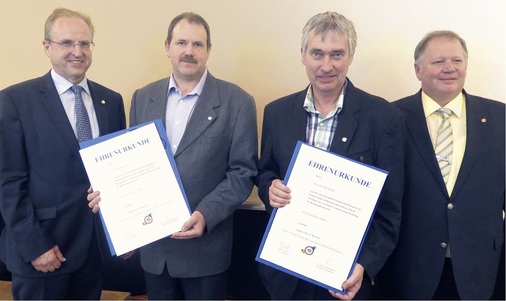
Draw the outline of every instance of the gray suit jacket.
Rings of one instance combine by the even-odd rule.
[[[179,240],[165,238],[141,248],[141,264],[145,271],[154,274],[160,274],[166,265],[171,276],[179,278],[208,276],[225,271],[230,264],[232,244],[232,215],[235,209],[245,201],[252,191],[256,169],[258,142],[255,104],[253,97],[237,86],[218,79],[208,74],[205,84],[174,157],[192,211],[197,210],[205,216],[206,228],[203,237],[186,240]],[[148,85],[136,91],[133,96],[130,114],[130,126],[160,118],[165,122],[169,77]]]

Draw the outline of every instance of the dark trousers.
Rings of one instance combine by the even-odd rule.
[[[46,273],[43,277],[29,278],[13,274],[12,277],[12,295],[15,300],[99,300],[101,295],[102,286],[101,269],[101,264],[100,255],[97,256],[97,251],[89,252],[89,255],[84,264],[77,270],[73,272],[55,276],[50,273]]]
[[[494,300],[506,300],[505,296],[506,294],[505,281],[505,267],[506,269],[505,260],[505,245],[503,244],[501,256],[499,266],[498,273],[496,281],[496,286],[493,295],[491,299]]]
[[[269,293],[272,300],[336,300],[326,289],[301,279],[299,279],[289,274],[263,264],[260,264],[258,269],[260,277],[264,286]],[[361,288],[354,299],[357,300],[363,300],[376,299],[375,290],[370,279],[365,272]]]
[[[445,261],[440,281],[435,293],[432,300],[460,300],[460,298],[457,289],[453,272],[451,259],[447,258],[446,257]]]
[[[146,272],[145,271],[145,276],[148,298],[151,300],[226,300],[227,280],[227,272],[219,273],[219,274],[202,277],[190,278],[174,278],[170,276],[166,267],[161,275],[156,275]]]

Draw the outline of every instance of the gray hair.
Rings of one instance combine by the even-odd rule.
[[[314,33],[314,35],[322,35],[322,39],[329,32],[335,31],[346,34],[348,38],[349,49],[351,58],[354,54],[357,43],[357,35],[353,23],[342,15],[336,12],[327,11],[316,15],[309,19],[303,29],[302,34],[301,46],[302,52],[306,53],[308,42],[308,37],[310,33]]]

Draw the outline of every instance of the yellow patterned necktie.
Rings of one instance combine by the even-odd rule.
[[[438,129],[436,141],[435,151],[437,160],[445,183],[447,183],[449,177],[450,171],[451,160],[453,148],[453,143],[452,130],[450,122],[451,109],[445,108],[441,108],[436,111],[442,118],[441,123]]]

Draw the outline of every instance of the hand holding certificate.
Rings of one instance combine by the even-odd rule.
[[[167,236],[179,231],[184,222],[190,217],[190,212],[172,154],[164,148],[168,143],[162,124],[158,121],[152,122],[82,143],[80,153],[92,186],[96,190],[100,191],[101,196],[100,209],[99,213],[104,223],[110,243],[111,253],[120,255]]]
[[[292,158],[285,183],[291,190],[291,203],[273,212],[257,255],[257,261],[268,265],[331,290],[342,292],[341,285],[350,275],[356,262],[379,196],[387,176],[385,172],[299,142]]]

